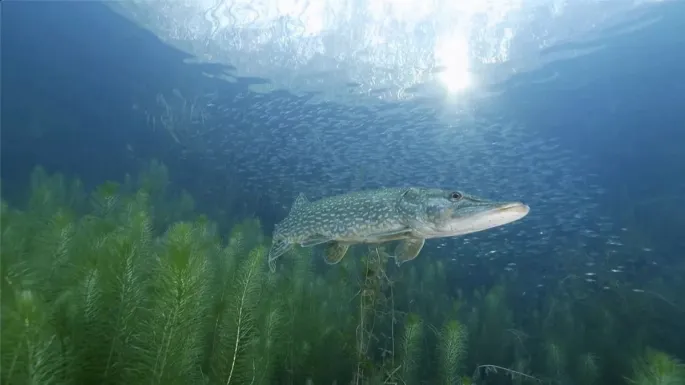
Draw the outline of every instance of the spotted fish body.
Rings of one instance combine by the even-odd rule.
[[[298,196],[288,216],[275,227],[272,246],[268,256],[270,270],[275,271],[275,260],[297,244],[306,247],[325,244],[325,259],[330,264],[338,263],[346,253],[350,245],[362,243],[381,243],[396,240],[401,241],[395,250],[396,263],[400,264],[416,257],[423,246],[425,239],[460,235],[498,226],[519,219],[528,213],[528,206],[518,202],[494,202],[466,195],[458,191],[409,187],[368,190],[334,196],[311,202],[302,194]]]

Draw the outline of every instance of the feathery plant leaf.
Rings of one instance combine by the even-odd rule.
[[[559,379],[565,371],[566,361],[565,357],[560,347],[557,343],[551,342],[546,344],[546,364],[548,373]]]
[[[29,258],[28,246],[29,242],[28,231],[30,226],[24,213],[10,209],[5,202],[2,202],[2,209],[0,221],[2,232],[0,235],[0,271],[2,279],[2,298],[0,303],[4,304],[13,300],[14,292],[13,285],[22,285],[26,286],[26,281],[36,283],[41,280],[37,277],[33,276],[34,274]]]
[[[169,172],[167,167],[162,163],[154,159],[149,162],[144,170],[138,175],[138,184],[145,192],[154,197],[161,197],[165,192],[169,184]]]
[[[462,363],[466,356],[467,340],[467,332],[466,327],[456,320],[451,320],[446,323],[439,335],[440,341],[440,349],[439,349],[441,377],[441,384],[446,385],[451,385],[456,384],[460,377],[459,373]]]
[[[107,351],[102,376],[108,380],[119,379],[124,375],[122,371],[127,367],[126,357],[129,351],[128,343],[134,336],[135,322],[140,316],[145,304],[145,294],[144,290],[147,284],[144,274],[148,269],[146,258],[149,254],[151,245],[151,222],[146,212],[129,205],[124,226],[120,227],[108,240],[105,247],[106,255],[102,260],[103,280],[103,301],[108,304],[103,315],[106,323],[100,330],[108,336],[103,346]]]
[[[39,221],[46,219],[51,216],[56,209],[65,205],[67,201],[67,194],[63,176],[59,174],[48,175],[44,168],[40,167],[36,167],[32,172],[30,178],[30,192],[28,206],[29,210]]]
[[[255,366],[257,375],[254,384],[259,385],[267,385],[272,383],[272,378],[274,366],[274,362],[279,358],[278,353],[279,344],[282,330],[282,310],[278,304],[273,304],[271,310],[267,308],[265,314],[261,315],[262,323],[259,332],[260,332],[255,341],[254,351],[252,353],[255,359]]]
[[[205,356],[205,363],[203,370],[211,372],[214,365],[220,365],[220,359],[219,352],[224,324],[224,317],[228,315],[227,309],[232,300],[232,292],[234,284],[232,280],[236,263],[239,256],[243,250],[243,234],[240,229],[234,228],[231,232],[227,245],[224,249],[217,253],[212,254],[208,262],[211,267],[212,277],[212,285],[211,292],[213,293],[210,313],[208,323],[207,339],[208,343]]]
[[[583,384],[591,385],[597,382],[599,378],[599,366],[598,359],[596,355],[588,352],[581,355],[578,361],[578,374]]]
[[[250,357],[246,353],[249,341],[255,332],[255,313],[259,302],[262,279],[262,271],[261,267],[266,254],[264,246],[258,246],[251,251],[247,259],[241,263],[233,279],[234,284],[225,313],[222,317],[223,323],[221,329],[220,346],[215,357],[213,368],[217,380],[226,385],[240,383],[241,379],[250,378],[254,379],[256,375],[254,357]]]
[[[115,209],[119,201],[119,193],[120,187],[118,183],[110,181],[108,181],[97,187],[96,191],[91,196],[91,205],[95,215],[106,217]]]
[[[156,384],[185,384],[192,381],[199,372],[202,349],[202,336],[204,316],[207,309],[208,279],[207,258],[200,244],[196,241],[197,229],[193,224],[181,222],[174,224],[167,233],[158,253],[148,305],[149,312],[145,317],[140,331],[134,332],[137,337],[135,349],[138,353],[141,367],[131,371],[132,378],[126,383],[141,382]]]
[[[401,342],[401,357],[402,363],[400,376],[404,382],[409,384],[416,382],[416,370],[418,366],[420,351],[420,344],[423,332],[423,321],[415,314],[409,314],[404,328],[404,335]]]
[[[643,355],[643,356],[633,362],[633,377],[627,380],[634,385],[681,385],[685,384],[685,365],[675,358],[663,352],[654,349],[648,348]]]
[[[75,373],[78,383],[99,383],[102,379],[101,375],[103,371],[104,353],[101,348],[106,342],[108,336],[102,333],[106,322],[103,314],[102,275],[97,268],[91,267],[84,275],[78,287],[74,289],[76,312],[75,322],[72,329],[73,335],[72,341],[75,345],[76,360],[79,368]]]
[[[313,272],[312,267],[312,250],[310,249],[300,249],[290,253],[295,261],[293,267],[291,278],[293,283],[292,292],[292,297],[301,299],[303,296],[303,291],[306,284],[312,281]]]
[[[3,384],[19,385],[28,384],[38,384],[42,385],[61,384],[66,382],[64,361],[58,349],[56,335],[49,323],[49,313],[45,304],[33,291],[14,288],[14,300],[9,303],[3,302],[1,315],[2,329],[0,364],[2,374],[0,378]]]

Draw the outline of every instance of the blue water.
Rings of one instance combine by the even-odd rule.
[[[300,191],[313,199],[357,189],[399,185],[456,187],[487,197],[522,200],[531,206],[531,214],[519,223],[457,239],[428,241],[425,253],[444,261],[458,275],[471,277],[473,286],[488,285],[499,279],[511,280],[522,309],[532,305],[534,294],[573,274],[589,296],[598,296],[616,283],[630,293],[652,293],[654,303],[668,303],[659,313],[668,330],[685,330],[683,321],[685,198],[685,32],[685,3],[674,1],[653,6],[639,17],[657,20],[644,28],[619,34],[607,29],[582,42],[571,42],[542,51],[541,56],[601,47],[595,52],[549,63],[489,87],[498,96],[470,101],[458,118],[443,119],[440,112],[452,108],[435,98],[380,102],[372,106],[351,106],[341,103],[307,103],[313,95],[295,95],[283,90],[262,95],[248,89],[269,79],[241,77],[228,83],[206,75],[233,70],[230,65],[186,63],[191,56],[162,42],[160,38],[100,4],[89,2],[5,2],[2,9],[2,119],[0,148],[3,201],[23,205],[31,172],[36,166],[82,180],[89,189],[108,180],[122,181],[126,173],[135,174],[149,159],[159,159],[168,167],[173,185],[186,190],[195,198],[196,210],[219,222],[223,232],[244,217],[258,216],[267,235],[286,214]],[[677,357],[685,358],[685,333],[653,342]],[[160,123],[166,111],[185,111],[193,97],[203,111],[175,119],[171,126]]]

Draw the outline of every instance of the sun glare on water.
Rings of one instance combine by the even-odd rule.
[[[464,91],[472,86],[473,80],[469,60],[469,47],[468,40],[464,37],[458,34],[453,34],[438,40],[434,51],[436,65],[444,69],[438,74],[438,78],[450,93],[454,93]]]

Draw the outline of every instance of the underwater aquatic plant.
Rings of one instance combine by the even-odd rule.
[[[255,378],[257,374],[254,363],[243,359],[248,349],[250,340],[254,338],[257,306],[259,302],[262,278],[260,266],[266,255],[265,248],[257,247],[250,252],[248,259],[242,262],[233,278],[234,285],[223,316],[222,333],[220,347],[217,357],[221,357],[221,361],[214,367],[215,375],[223,384],[241,383],[242,379]]]
[[[506,305],[506,290],[504,286],[499,285],[491,287],[483,297],[479,290],[474,294],[475,302],[469,315],[468,321],[470,340],[470,349],[473,353],[476,362],[512,362],[512,352],[515,340],[510,332],[514,327],[512,310]]]
[[[140,364],[139,372],[147,373],[148,381],[154,384],[170,384],[190,381],[196,377],[202,351],[202,327],[208,308],[208,277],[206,249],[202,243],[201,227],[193,223],[178,222],[168,230],[161,246],[156,263],[152,271],[152,279],[148,294],[150,302],[147,306],[150,311],[142,320],[142,329],[135,344],[138,348]]]
[[[637,385],[681,385],[685,384],[685,365],[675,358],[661,351],[650,348],[648,348],[640,358],[636,359],[633,363],[633,374],[631,378],[627,379],[630,383]]]
[[[467,332],[466,327],[456,320],[449,320],[443,327],[439,334],[440,344],[439,348],[440,370],[440,383],[444,385],[450,385],[458,383],[460,377],[459,373],[464,359],[466,358],[467,340]]]
[[[36,169],[25,207],[2,202],[0,213],[1,310],[3,332],[0,355],[0,380],[4,384],[213,384],[253,385],[314,383],[319,384],[443,384],[496,383],[506,374],[516,384],[537,380],[529,373],[546,372],[554,382],[576,381],[585,385],[623,377],[623,354],[643,347],[643,342],[654,334],[648,326],[622,325],[636,310],[622,301],[602,302],[591,296],[575,302],[562,295],[546,294],[523,315],[514,291],[516,282],[495,281],[489,286],[464,274],[456,280],[452,264],[424,258],[407,269],[388,265],[388,256],[379,247],[359,258],[346,258],[336,268],[318,272],[309,248],[288,254],[294,262],[280,265],[277,274],[268,274],[265,252],[268,241],[257,218],[228,220],[233,226],[224,244],[214,222],[202,215],[179,222],[182,216],[191,215],[192,197],[174,192],[162,163],[147,166],[138,182],[129,177],[122,183],[108,182],[87,193],[80,183]],[[636,362],[630,382],[637,385],[683,384],[682,365],[672,357],[652,351]],[[461,367],[477,368],[474,378],[463,377]],[[619,334],[622,354],[614,353]],[[435,337],[424,333],[426,327],[437,331]],[[439,332],[430,325],[444,325]]]
[[[560,378],[565,371],[566,363],[566,359],[564,353],[558,343],[550,342],[545,345],[546,357],[546,364],[548,372],[556,378]]]
[[[423,322],[419,316],[415,314],[408,314],[404,329],[404,335],[401,342],[401,367],[399,375],[405,383],[416,383],[416,370],[418,366],[420,353],[420,344],[423,332]]]
[[[252,341],[252,350],[249,354],[255,358],[253,365],[256,369],[257,373],[254,384],[270,384],[272,380],[271,376],[273,375],[274,364],[280,357],[276,348],[276,344],[280,341],[281,337],[283,322],[282,310],[276,303],[273,308],[269,309],[264,317],[261,317],[261,324],[259,336]]]
[[[522,372],[499,366],[493,365],[487,364],[489,365],[479,365],[476,369],[474,373],[473,377],[476,378],[480,377],[479,374],[482,370],[486,374],[497,373],[502,372],[508,376],[513,380],[519,380],[523,379],[539,383],[543,382],[541,380],[533,376],[526,374]]]
[[[31,290],[25,290],[15,287],[11,299],[5,291],[6,286],[3,290],[2,331],[0,364],[2,369],[2,375],[1,379],[3,384],[43,384],[47,385],[60,384],[66,373],[66,367],[60,347],[56,332],[49,326],[49,309],[39,296]],[[12,301],[11,306],[6,305],[4,301]]]
[[[578,364],[578,374],[583,384],[590,385],[596,383],[599,377],[599,367],[598,358],[596,354],[587,352],[583,354],[579,357]]]

